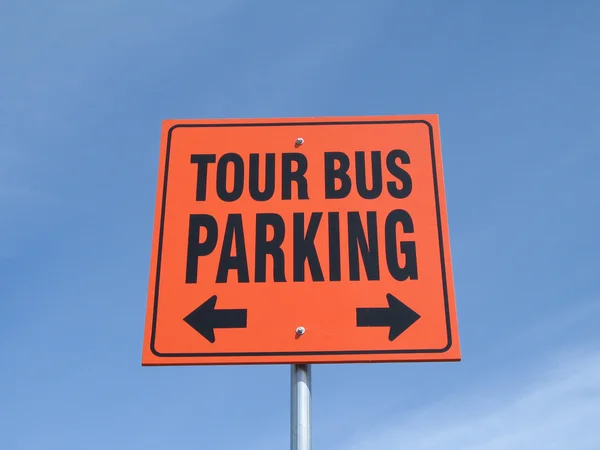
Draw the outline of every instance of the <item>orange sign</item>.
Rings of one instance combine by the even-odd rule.
[[[378,361],[458,361],[460,357],[437,115],[427,116],[252,120],[200,120],[164,121],[163,128],[151,270],[142,365],[371,362]]]

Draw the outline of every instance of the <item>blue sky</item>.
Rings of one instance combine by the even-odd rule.
[[[461,363],[329,365],[314,367],[314,447],[335,450],[407,449],[418,450],[454,450],[597,449],[600,444],[600,353],[599,222],[600,60],[600,4],[593,1],[452,1],[287,2],[114,0],[80,1],[6,1],[0,20],[0,324],[0,447],[8,450],[181,449],[279,449],[288,447],[289,367],[283,366],[156,368],[140,366],[161,122],[164,118],[257,117],[437,113],[440,117],[453,263],[463,358]]]

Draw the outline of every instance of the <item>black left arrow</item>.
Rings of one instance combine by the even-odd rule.
[[[388,308],[356,308],[357,318],[357,327],[389,327],[389,340],[392,341],[414,324],[421,316],[414,311],[391,294],[387,294]]]
[[[183,319],[187,323],[211,343],[215,343],[215,335],[214,330],[217,328],[223,329],[230,328],[247,328],[247,309],[216,309],[217,296],[214,295]]]

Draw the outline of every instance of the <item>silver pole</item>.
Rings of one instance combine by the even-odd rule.
[[[311,450],[311,439],[312,435],[311,418],[311,364],[295,364],[291,366],[291,450]]]

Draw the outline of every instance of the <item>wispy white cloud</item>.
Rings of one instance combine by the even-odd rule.
[[[539,366],[534,375],[527,377],[512,376],[487,386],[483,385],[474,392],[457,394],[440,403],[426,407],[416,412],[409,418],[400,418],[367,435],[350,437],[355,442],[338,448],[345,450],[397,449],[426,450],[566,450],[597,450],[600,446],[600,429],[598,425],[598,416],[600,409],[600,351],[596,349],[592,351],[567,351]]]

